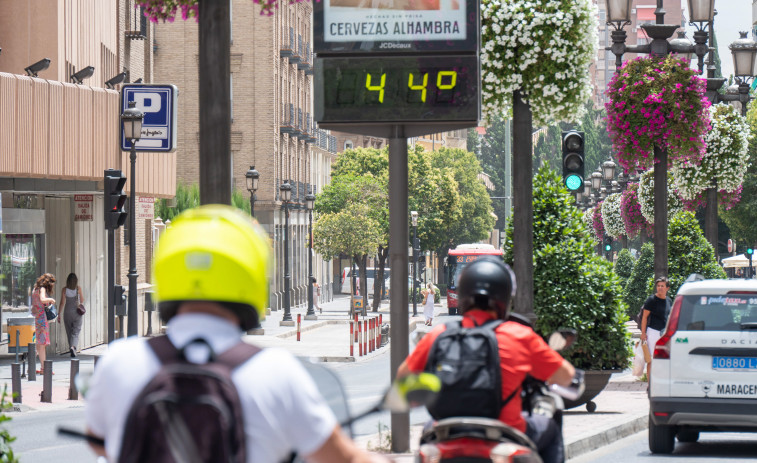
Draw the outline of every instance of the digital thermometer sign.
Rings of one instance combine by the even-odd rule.
[[[358,58],[325,57],[316,62],[315,77],[315,116],[319,123],[376,123],[477,121],[479,116],[478,92],[479,66],[477,56],[472,56],[404,57]]]

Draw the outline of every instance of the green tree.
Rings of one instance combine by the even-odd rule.
[[[641,246],[640,256],[637,260],[624,288],[624,299],[627,305],[629,316],[635,316],[639,311],[647,297],[652,294],[650,286],[654,276],[654,248],[653,243],[648,242]]]
[[[581,212],[573,206],[573,197],[562,184],[561,177],[555,172],[542,167],[534,180],[534,306],[537,317],[536,326],[538,332],[544,336],[562,327],[577,329],[578,340],[564,355],[576,367],[596,370],[626,368],[630,354],[629,334],[624,326],[627,319],[625,305],[622,299],[620,282],[608,261],[595,254],[590,231],[583,222]],[[512,239],[513,229],[509,225],[506,231],[505,261],[511,263],[513,259]]]
[[[668,276],[671,285],[670,294],[674,296],[680,286],[692,273],[702,274],[706,279],[726,279],[726,273],[717,263],[712,246],[705,238],[697,220],[692,212],[682,212],[675,215],[669,224],[668,243],[668,255],[669,259]],[[654,288],[650,283],[649,290]]]
[[[622,249],[619,254],[614,266],[614,270],[616,274],[620,280],[621,286],[625,286],[625,285],[633,270],[635,262],[633,257],[628,249]]]
[[[483,172],[489,175],[494,187],[491,196],[502,197],[506,196],[506,185],[511,182],[510,170],[511,166],[506,162],[507,136],[507,126],[510,122],[501,118],[496,118],[486,130],[486,134],[479,137],[478,133],[473,130],[469,131],[468,141],[469,151],[474,151],[477,155]],[[495,227],[501,230],[505,227],[506,220],[510,213],[504,200],[495,200],[492,205],[494,213],[497,217]],[[471,147],[479,149],[475,152]]]
[[[19,461],[15,456],[10,444],[16,440],[16,438],[12,436],[8,430],[3,427],[0,431],[0,462],[7,463],[16,463]],[[6,400],[9,394],[7,392],[7,384],[4,385],[2,393],[0,397],[0,424],[9,422],[13,419],[4,412],[12,407],[12,404]]]
[[[175,198],[175,206],[169,207],[167,199],[159,199],[155,205],[155,218],[159,217],[165,222],[169,220],[174,220],[179,214],[185,210],[200,206],[199,195],[199,188],[197,184],[188,185],[178,181]]]

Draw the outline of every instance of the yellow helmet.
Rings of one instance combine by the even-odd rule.
[[[265,232],[242,212],[229,206],[207,205],[188,210],[176,217],[171,226],[161,237],[153,261],[153,271],[156,297],[162,318],[167,321],[175,315],[179,304],[184,301],[211,301],[220,303],[239,317],[242,329],[248,330],[257,326],[264,317],[268,299],[268,278],[271,262],[271,247]]]

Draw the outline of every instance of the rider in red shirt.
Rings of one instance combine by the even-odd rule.
[[[502,399],[509,397],[516,389],[520,389],[526,375],[555,384],[569,387],[575,373],[574,367],[548,346],[542,338],[529,327],[517,322],[505,321],[496,328],[502,380]],[[459,306],[463,314],[462,327],[472,327],[497,318],[507,320],[512,297],[515,293],[515,277],[508,265],[495,258],[483,257],[463,268],[457,285]],[[545,463],[564,462],[564,451],[560,427],[550,418],[539,415],[523,415],[520,394],[516,394],[500,411],[499,419],[506,424],[526,433],[536,444]],[[431,346],[439,335],[446,329],[446,325],[438,325],[423,337],[414,350],[398,369],[397,377],[424,371]]]

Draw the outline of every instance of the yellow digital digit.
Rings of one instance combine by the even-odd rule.
[[[427,86],[428,78],[428,74],[426,73],[423,74],[422,83],[421,85],[414,85],[414,80],[413,73],[409,73],[408,86],[411,90],[421,90],[421,101],[424,102],[426,101]]]
[[[381,74],[380,83],[378,86],[372,85],[372,78],[370,73],[367,73],[366,78],[366,82],[365,86],[368,91],[378,91],[379,95],[378,99],[379,103],[383,103],[384,95],[384,90],[386,78],[386,74]]]
[[[437,76],[437,88],[440,90],[447,90],[452,89],[456,86],[456,82],[457,72],[455,71],[440,71]],[[443,84],[443,77],[451,77],[451,80],[449,84]]]

